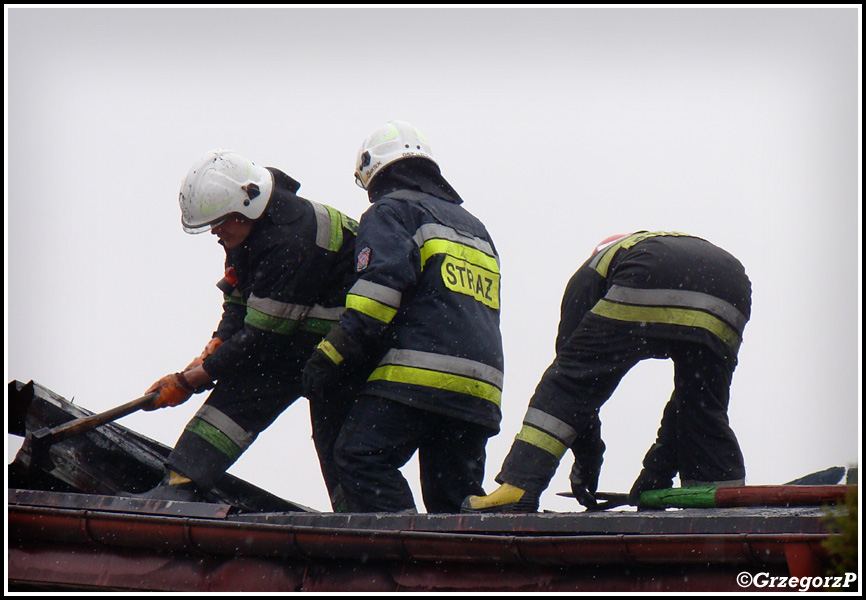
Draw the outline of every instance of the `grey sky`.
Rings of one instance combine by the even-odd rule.
[[[202,350],[219,320],[223,252],[212,235],[189,236],[182,231],[176,194],[190,164],[211,148],[229,148],[262,165],[279,167],[303,183],[299,194],[359,217],[369,204],[351,176],[360,141],[391,118],[410,121],[427,136],[445,175],[491,232],[502,259],[502,323],[506,361],[502,432],[489,443],[485,486],[490,491],[538,380],[551,360],[563,286],[600,239],[645,228],[681,231],[705,237],[740,258],[753,282],[753,307],[732,389],[730,417],[746,456],[748,484],[780,483],[829,466],[855,463],[860,454],[861,199],[859,185],[859,7],[824,8],[6,8],[6,379],[38,382],[96,412],[136,398],[157,378],[180,369]],[[636,366],[601,412],[607,450],[599,489],[627,492],[654,437],[673,383],[670,361],[651,361]],[[320,509],[329,506],[310,438],[307,402],[301,398],[266,432],[230,472],[286,498]],[[204,397],[199,395],[182,407],[129,416],[120,422],[171,446]],[[554,494],[568,489],[568,455],[541,504],[556,511],[579,508]],[[406,473],[423,511],[414,465]]]

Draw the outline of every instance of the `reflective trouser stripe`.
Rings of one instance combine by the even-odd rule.
[[[738,351],[741,340],[739,335],[732,327],[713,315],[697,310],[667,307],[651,307],[620,304],[601,299],[590,311],[597,315],[616,320],[629,322],[667,324],[702,328],[714,334],[734,351]]]
[[[684,308],[693,308],[711,313],[731,325],[741,336],[748,319],[733,305],[717,297],[701,292],[682,290],[633,288],[614,285],[605,295],[606,299],[615,302],[637,305],[675,307]]]
[[[547,433],[524,423],[521,430],[515,437],[516,440],[520,440],[547,452],[555,456],[557,460],[561,459],[568,447],[558,439]]]
[[[223,413],[214,407],[205,404],[196,414],[185,429],[197,435],[216,448],[231,459],[235,460],[251,445],[256,436],[246,431]]]
[[[576,430],[563,421],[553,416],[535,408],[529,407],[523,421],[524,424],[529,425],[548,433],[560,440],[566,445],[570,446],[576,438],[577,434]]]
[[[402,299],[402,293],[398,290],[360,278],[348,291],[346,299],[346,309],[350,308],[385,323],[390,323],[399,309]]]
[[[666,236],[682,236],[691,237],[687,234],[678,232],[641,232],[624,238],[605,249],[593,258],[590,262],[590,267],[594,268],[602,277],[606,278],[609,266],[616,253],[621,249],[626,249],[631,247],[643,240],[651,237]]]

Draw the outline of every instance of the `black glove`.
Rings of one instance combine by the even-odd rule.
[[[590,473],[585,473],[578,460],[576,459],[570,475],[570,480],[572,492],[579,503],[587,509],[594,509],[598,505],[594,495],[597,490],[599,475],[599,470],[594,470]]]
[[[637,479],[634,483],[629,493],[629,504],[635,506],[639,506],[640,495],[646,491],[661,489],[667,489],[672,487],[672,476],[668,477],[654,471],[644,468]]]
[[[305,391],[305,395],[309,400],[322,401],[332,394],[337,393],[348,385],[349,381],[357,376],[358,365],[363,363],[364,357],[364,348],[345,334],[339,324],[333,326],[314,352],[305,366],[302,376],[302,383]]]
[[[302,374],[302,383],[304,390],[304,395],[311,401],[323,401],[342,385],[342,375],[340,367],[321,352],[316,350],[306,364]]]

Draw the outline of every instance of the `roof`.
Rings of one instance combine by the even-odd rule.
[[[766,591],[766,586],[738,586],[737,574],[810,577],[823,574],[827,566],[826,510],[818,506],[762,507],[494,515],[472,514],[436,515],[320,513],[271,495],[240,480],[221,481],[220,503],[184,503],[124,497],[115,493],[123,475],[102,464],[103,456],[93,448],[111,452],[114,463],[126,463],[121,471],[163,469],[159,460],[169,449],[113,423],[51,447],[47,463],[24,467],[30,457],[26,441],[9,472],[16,486],[8,490],[8,585],[15,590],[173,591],[250,592],[283,591],[377,592],[390,591]],[[10,383],[10,415],[27,403],[22,420],[24,432],[45,424],[45,415],[69,409],[63,399],[36,384]],[[134,440],[133,446],[115,447],[119,440]]]

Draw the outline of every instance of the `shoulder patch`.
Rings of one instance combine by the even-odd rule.
[[[369,264],[370,257],[371,251],[370,247],[365,247],[361,249],[357,256],[356,265],[356,272],[360,272],[366,269]]]

